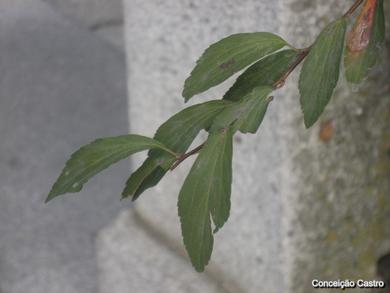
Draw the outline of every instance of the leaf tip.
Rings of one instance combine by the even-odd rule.
[[[138,199],[142,192],[139,192],[138,188],[136,191],[132,192],[130,192],[130,193],[125,190],[122,192],[122,196],[120,200],[122,201],[123,200],[127,200],[125,199],[131,198],[131,201],[134,202]]]
[[[121,199],[119,200],[125,200],[130,198],[133,203],[138,197],[139,197],[141,193],[137,193],[138,189],[136,191],[130,192],[127,191],[126,188],[125,189],[122,193],[121,195],[122,195]]]
[[[44,202],[46,204],[53,199],[59,195],[60,194],[57,194],[52,191],[51,190]]]
[[[185,101],[185,103],[188,102],[189,99],[193,96],[187,86],[185,86],[182,92],[182,95]]]
[[[205,266],[204,265],[198,266],[200,265],[194,265],[193,263],[193,266],[198,273],[200,273],[204,272],[205,268]]]
[[[317,120],[317,118],[314,118],[305,116],[304,119],[304,124],[307,129],[308,129],[314,125]]]

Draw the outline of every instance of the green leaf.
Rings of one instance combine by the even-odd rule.
[[[221,112],[225,107],[232,102],[220,100],[214,100],[189,107],[181,111],[172,117],[159,127],[154,137],[154,139],[162,142],[169,148],[173,150],[177,153],[184,153],[189,147],[200,131],[209,127],[217,114]],[[150,156],[154,157],[154,154],[158,154],[162,151],[155,150],[150,152]]]
[[[181,111],[173,116],[160,126],[153,138],[162,142],[169,148],[175,151],[175,153],[181,154],[185,153],[201,130],[208,129],[211,125],[216,115],[226,108],[230,103],[229,101],[215,100],[191,106]],[[159,150],[153,150],[149,152],[149,156],[159,162],[159,164],[163,169],[168,170],[171,166],[173,162],[172,160],[174,157],[167,153]]]
[[[124,191],[122,193],[123,198],[132,197],[133,202],[147,189],[157,184],[163,177],[167,171],[160,167],[158,161],[151,158],[147,158],[144,162],[130,177],[127,181]]]
[[[235,34],[225,38],[212,45],[206,50],[198,61],[190,76],[185,82],[183,96],[187,102],[193,96],[221,83],[234,74],[247,66],[269,54],[278,50],[287,45],[285,41],[279,37],[271,33],[261,32],[255,33],[247,33]]]
[[[263,120],[269,104],[273,100],[267,96],[272,92],[272,88],[268,87],[261,87],[253,89],[252,96],[248,99],[247,104],[247,109],[246,114],[241,116],[237,123],[236,127],[243,133],[256,133]]]
[[[255,133],[259,127],[264,117],[270,101],[268,95],[272,92],[273,88],[269,86],[264,86],[255,88],[241,100],[232,103],[228,106],[216,117],[210,130],[211,133],[219,131],[233,125],[234,131],[239,130],[243,133]]]
[[[127,181],[125,188],[122,193],[122,199],[129,197],[132,197],[132,201],[137,200],[142,193],[146,190],[153,187],[158,184],[165,175],[169,168],[165,168],[161,167],[157,160],[149,157],[144,162],[134,173],[133,172]],[[163,166],[171,166],[176,160],[167,158],[165,162],[164,160]]]
[[[185,109],[173,116],[160,126],[154,137],[156,140],[160,141],[177,153],[185,153],[195,138],[202,129],[208,129],[212,123],[214,117],[232,102],[227,101],[218,100],[195,105]],[[149,157],[139,169],[131,175],[122,194],[123,198],[132,196],[135,201],[141,194],[145,190],[158,184],[159,182],[175,161],[175,157],[165,152],[158,150],[149,151]]]
[[[328,103],[332,95],[339,78],[340,64],[343,50],[345,34],[347,22],[344,18],[330,23],[320,34],[305,60],[301,73],[299,83],[299,88],[301,95],[300,100],[304,115],[304,119],[307,129],[315,123]]]
[[[182,232],[184,243],[193,265],[198,272],[203,271],[210,258],[213,246],[213,237],[210,217],[212,217],[216,230],[222,227],[229,217],[230,207],[230,199],[232,176],[232,141],[233,133],[231,129],[227,129],[210,135],[188,175],[179,194],[178,209],[181,222]]]
[[[82,147],[71,156],[62,172],[57,180],[54,184],[47,198],[46,202],[62,194],[70,192],[79,192],[87,181],[102,170],[134,153],[149,149],[160,149],[173,155],[174,153],[161,143],[153,139],[138,135],[125,135],[123,136],[113,137],[98,139]]]
[[[384,15],[383,0],[376,1],[375,13],[373,18],[372,29],[369,35],[369,42],[367,46],[365,46],[365,40],[360,40],[361,44],[358,44],[356,49],[356,45],[354,42],[356,35],[363,35],[360,31],[359,25],[367,26],[371,24],[363,23],[368,20],[364,13],[362,14],[363,18],[358,18],[355,27],[358,31],[352,30],[349,36],[349,40],[344,58],[345,70],[345,75],[348,82],[357,84],[361,82],[368,74],[371,69],[376,65],[380,57],[380,52],[384,45],[385,35],[385,26]]]
[[[261,86],[273,86],[288,70],[298,57],[300,53],[294,50],[283,50],[262,59],[251,66],[241,75],[238,78],[234,84],[224,96],[224,99],[235,101],[239,100],[251,92],[255,88]]]

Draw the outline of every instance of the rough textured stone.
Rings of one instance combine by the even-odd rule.
[[[376,264],[379,258],[390,251],[390,227],[388,223],[390,215],[390,158],[388,154],[389,147],[390,123],[389,48],[382,55],[381,63],[360,87],[350,87],[342,77],[332,100],[318,123],[309,130],[304,129],[297,99],[299,95],[296,86],[297,76],[287,85],[285,106],[291,113],[285,117],[283,128],[288,130],[284,136],[287,152],[284,156],[288,167],[286,171],[291,172],[290,180],[281,180],[284,186],[283,193],[287,200],[284,208],[287,213],[287,235],[285,248],[289,263],[289,284],[291,292],[313,292],[310,283],[313,278],[324,279],[348,279],[355,280],[359,278],[371,279],[376,278]],[[337,17],[350,6],[351,2],[286,0],[282,29],[283,33],[291,37],[297,45],[307,46],[327,23]],[[328,142],[322,141],[319,135],[322,125],[328,123],[333,125],[333,134]],[[384,0],[388,10],[390,1]]]
[[[128,163],[124,162],[120,165],[109,170],[86,186],[80,194],[65,196],[45,205],[44,200],[50,188],[70,154],[81,145],[97,137],[123,134],[128,131],[124,55],[84,29],[80,29],[69,22],[45,4],[37,0],[0,0],[0,131],[2,139],[0,149],[0,292],[7,293],[30,292],[72,293],[79,292],[97,292],[98,282],[98,271],[95,247],[95,237],[99,230],[110,222],[119,213],[121,205],[119,201],[121,189],[128,173]]]

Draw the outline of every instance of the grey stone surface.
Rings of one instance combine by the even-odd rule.
[[[122,51],[124,51],[123,20],[123,6],[122,0],[43,0],[51,5],[55,10],[82,27],[84,26],[98,35]]]
[[[121,24],[123,20],[123,11],[122,0],[42,0],[54,6],[58,10],[65,14],[65,15],[73,17],[81,22],[85,24],[89,27],[104,26],[104,25]]]
[[[115,25],[111,26],[106,26],[102,27],[99,29],[95,30],[95,33],[110,43],[116,48],[122,51],[124,51],[125,46],[124,43],[124,36],[123,25]]]
[[[0,287],[1,293],[36,292],[65,293],[98,292],[98,266],[95,247],[95,238],[99,230],[113,220],[125,203],[119,203],[121,189],[128,173],[128,162],[124,162],[91,181],[80,194],[64,196],[46,205],[42,202],[69,155],[81,145],[97,137],[123,134],[128,132],[126,89],[124,55],[85,30],[78,28],[39,0],[0,0],[0,132],[2,139],[0,145]]]
[[[100,288],[99,292],[104,293],[148,292],[152,293],[179,292],[193,293],[204,292],[216,293],[227,292],[240,292],[235,290],[230,291],[224,290],[224,284],[206,275],[198,274],[188,264],[186,258],[176,253],[177,249],[176,244],[165,239],[157,227],[152,227],[149,222],[138,213],[133,211],[124,211],[111,226],[101,232],[98,243],[100,274]]]
[[[226,280],[224,284],[238,284],[236,292],[313,292],[310,283],[312,278],[355,278],[359,275],[368,278],[375,278],[375,261],[383,254],[389,251],[390,227],[387,223],[389,215],[389,158],[387,154],[389,143],[388,115],[389,111],[388,62],[383,58],[382,70],[373,75],[358,92],[349,90],[342,80],[333,100],[321,120],[310,130],[304,129],[295,75],[282,91],[278,91],[257,136],[238,137],[235,146],[232,209],[229,221],[216,236],[211,263],[205,274],[212,278]],[[212,42],[234,32],[267,30],[279,33],[297,46],[309,45],[323,26],[344,11],[352,2],[292,0],[266,1],[155,1],[125,0],[127,48],[129,64],[129,111],[132,132],[152,135],[159,124],[184,106],[181,92],[183,83],[201,52]],[[168,238],[166,245],[182,246],[176,205],[178,192],[190,165],[188,161],[162,181],[159,186],[144,194],[135,208],[154,227]],[[319,139],[320,124],[331,119],[335,133],[327,144]],[[126,280],[126,273],[136,262],[129,261],[121,263],[123,274],[106,269],[106,278]],[[195,103],[211,97],[218,98],[227,84],[194,98]],[[109,229],[121,231],[129,222],[122,219]],[[160,264],[162,251],[145,254]],[[119,239],[113,247],[121,247]],[[171,257],[172,266],[178,261]],[[183,250],[176,247],[178,255]],[[179,278],[176,282],[185,282]]]

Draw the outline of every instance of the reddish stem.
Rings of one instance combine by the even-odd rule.
[[[181,163],[189,157],[197,153],[203,148],[204,144],[204,143],[200,145],[187,153],[184,154],[180,156],[172,166],[170,169],[172,171],[178,167]]]

